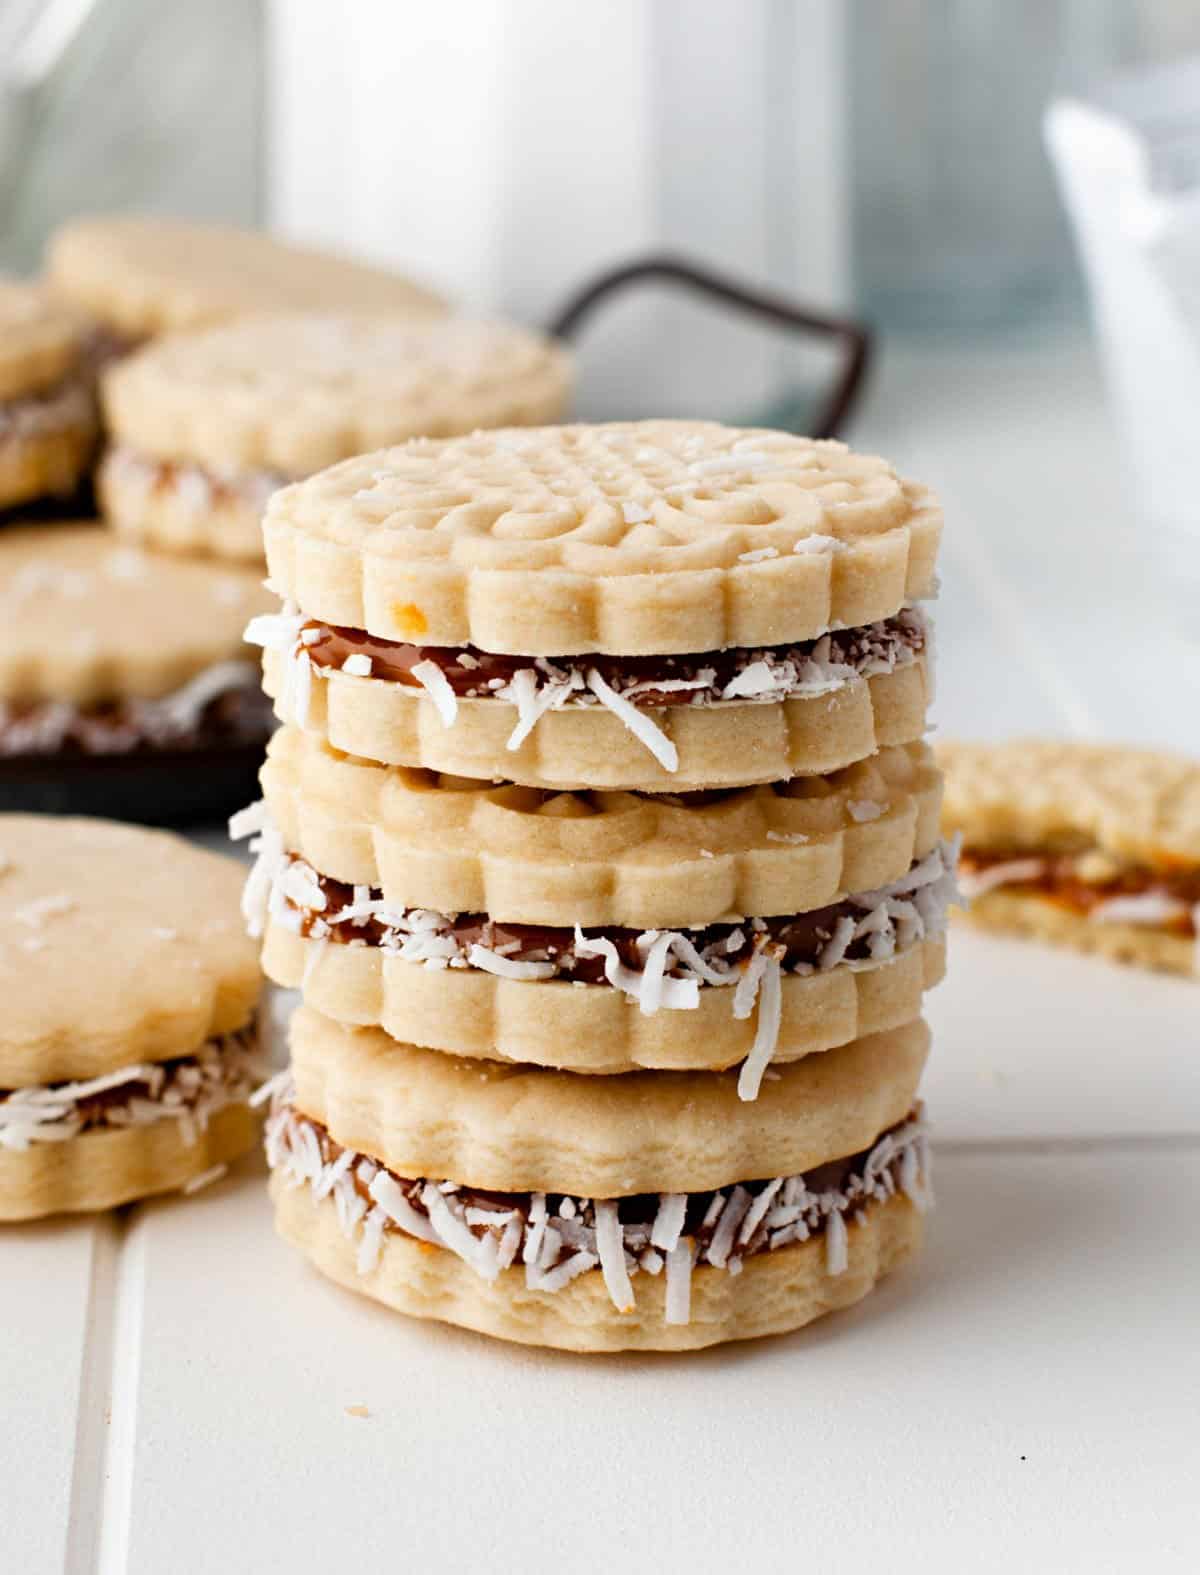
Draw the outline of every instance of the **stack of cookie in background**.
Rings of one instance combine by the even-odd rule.
[[[274,604],[263,588],[260,516],[272,490],[350,455],[409,437],[560,419],[569,396],[570,365],[564,350],[517,328],[454,317],[437,297],[403,278],[339,258],[298,250],[256,234],[156,219],[83,220],[61,231],[49,247],[46,286],[0,292],[0,401],[0,483],[0,503],[25,503],[41,492],[71,493],[86,478],[97,446],[96,377],[106,438],[95,488],[107,531],[94,524],[8,530],[1,541],[0,612],[0,802],[10,808],[81,809],[176,823],[221,818],[249,792],[272,724],[252,655],[240,638],[248,618]]]
[[[921,993],[940,978],[954,856],[939,835],[940,778],[924,743],[930,633],[919,602],[933,593],[941,513],[928,492],[838,444],[684,421],[498,432],[419,442],[352,460],[273,495],[264,523],[270,578],[287,605],[252,628],[282,723],[263,771],[264,799],[234,820],[258,857],[244,899],[270,977],[305,994],[291,1029],[292,1070],[276,1090],[267,1139],[279,1229],[331,1277],[399,1309],[522,1341],[586,1350],[688,1347],[790,1329],[859,1298],[919,1244],[929,1164],[917,1090],[928,1047]]]

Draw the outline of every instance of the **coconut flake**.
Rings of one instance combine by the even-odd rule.
[[[380,1169],[371,1180],[368,1190],[373,1201],[394,1224],[417,1239],[435,1245],[441,1245],[441,1239],[428,1218],[412,1205],[397,1182],[387,1171]]]
[[[884,814],[888,806],[869,800],[853,800],[848,802],[847,808],[850,816],[856,823],[864,823],[876,820]]]
[[[798,539],[793,546],[793,552],[799,554],[816,554],[838,552],[842,547],[843,543],[839,539],[826,535],[814,534]]]
[[[597,1200],[595,1204],[595,1230],[597,1249],[604,1281],[613,1304],[621,1314],[634,1311],[635,1299],[625,1264],[623,1235],[617,1203],[610,1200]]]
[[[344,660],[341,667],[342,672],[351,676],[362,677],[371,677],[373,669],[373,659],[364,653],[353,653]]]
[[[848,1268],[848,1239],[845,1221],[842,1213],[836,1209],[827,1214],[825,1232],[825,1253],[827,1273],[832,1276],[840,1276]]]
[[[666,1256],[666,1284],[664,1322],[671,1325],[687,1325],[690,1321],[690,1296],[691,1280],[694,1257],[694,1244],[691,1238],[682,1238]]]
[[[1090,911],[1089,918],[1094,922],[1105,924],[1119,923],[1136,926],[1161,927],[1189,916],[1189,909],[1186,903],[1164,892],[1148,891],[1141,893],[1114,897],[1100,902]]]
[[[468,948],[467,959],[470,966],[478,968],[499,977],[520,980],[539,980],[551,977],[556,973],[555,963],[547,962],[523,961],[504,956],[493,950],[473,942]]]
[[[424,660],[411,667],[411,675],[425,690],[436,709],[444,728],[452,728],[457,718],[458,704],[456,695],[440,667],[432,661]]]
[[[979,871],[961,871],[959,878],[964,895],[971,899],[979,897],[994,889],[1012,884],[1020,884],[1039,881],[1046,872],[1047,860],[1037,857],[1002,861]]]
[[[652,1245],[669,1253],[676,1248],[686,1217],[687,1193],[660,1194],[658,1209],[650,1231],[650,1241]]]
[[[640,711],[615,691],[594,667],[586,673],[586,686],[606,708],[611,711],[644,746],[666,771],[674,773],[678,768],[678,752],[676,746],[645,712]]]
[[[760,954],[764,962],[761,986],[758,996],[758,1015],[754,1040],[739,1074],[738,1095],[742,1101],[753,1101],[758,1097],[763,1075],[777,1048],[782,1014],[782,972],[779,960],[773,956],[767,956],[764,949]]]

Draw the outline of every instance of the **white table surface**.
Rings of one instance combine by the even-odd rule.
[[[764,1570],[1191,1571],[1200,1566],[1200,1250],[1200,994],[1192,987],[1014,943],[956,933],[950,977],[929,1002],[937,1043],[925,1090],[938,1133],[938,1198],[926,1255],[857,1308],[790,1337],[690,1356],[587,1359],[527,1351],[393,1316],[324,1282],[273,1237],[257,1156],[198,1197],[154,1202],[102,1219],[6,1229],[0,1244],[6,1351],[0,1369],[0,1570],[77,1575],[162,1575],[259,1570],[586,1571]],[[947,502],[937,719],[945,731],[987,737],[1037,729],[1199,747],[1200,650],[1183,617],[1162,616],[1169,586],[1143,548],[1122,494],[1095,371],[1085,355],[1039,353],[894,361],[885,368],[854,438],[939,486]]]

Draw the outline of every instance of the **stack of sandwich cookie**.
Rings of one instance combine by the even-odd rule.
[[[65,496],[74,492],[86,475],[95,446],[97,430],[94,395],[84,330],[78,319],[30,285],[0,280],[0,509],[6,509],[47,496]]]
[[[963,839],[963,887],[971,899],[970,918],[974,923],[1177,974],[1200,974],[1200,762],[1182,757],[1103,744],[1023,740],[999,745],[945,743],[938,752],[946,773],[946,824]]]
[[[243,899],[269,975],[305,992],[293,1042],[296,1088],[278,1088],[268,1141],[281,1227],[335,1277],[402,1308],[516,1338],[582,1349],[686,1346],[794,1327],[860,1296],[916,1243],[928,1176],[915,1092],[928,1041],[919,1020],[923,990],[940,979],[955,853],[939,836],[940,777],[923,743],[929,629],[919,601],[932,594],[940,512],[928,493],[839,445],[693,422],[505,431],[410,445],[340,465],[274,496],[264,521],[271,580],[291,605],[252,626],[284,724],[262,774],[264,797],[234,824],[257,856]]]
[[[0,1220],[20,1220],[63,1211],[99,1210],[150,1194],[200,1186],[253,1146],[260,1127],[249,1101],[266,1075],[255,1028],[260,973],[237,914],[238,865],[166,834],[101,821],[0,815],[0,978],[6,1010],[0,1041]]]
[[[97,804],[110,795],[123,768],[153,767],[158,787],[142,793],[141,818],[156,818],[156,795],[165,813],[206,788],[206,775],[179,772],[181,765],[227,774],[231,785],[253,779],[272,720],[258,686],[257,668],[241,638],[245,620],[272,601],[255,573],[245,568],[150,555],[121,544],[97,524],[57,524],[39,527],[8,526],[0,536],[0,794],[11,805],[49,796],[77,805],[93,791]]]
[[[78,219],[60,228],[51,239],[46,260],[47,289],[88,320],[112,350],[127,350],[163,333],[211,326],[246,316],[274,312],[373,312],[421,318],[442,315],[448,308],[438,296],[400,275],[342,257],[299,248],[263,233],[159,217],[107,215]]]
[[[551,342],[508,325],[448,317],[423,321],[360,315],[261,318],[199,333],[170,336],[111,367],[104,381],[105,415],[111,446],[97,478],[102,512],[120,534],[164,548],[251,560],[262,559],[261,515],[270,494],[281,486],[355,454],[420,435],[464,433],[482,427],[536,424],[562,418],[570,387],[570,357]]]

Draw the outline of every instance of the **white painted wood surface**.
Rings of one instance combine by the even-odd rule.
[[[951,976],[930,1003],[937,1042],[926,1093],[940,1134],[938,1201],[927,1256],[859,1307],[794,1337],[687,1358],[579,1359],[514,1349],[393,1317],[325,1283],[273,1238],[258,1158],[195,1199],[154,1202],[107,1219],[8,1229],[0,1240],[6,1355],[0,1367],[0,1570],[110,1575],[353,1569],[673,1572],[684,1568],[1155,1572],[1198,1568],[1200,1304],[1200,997],[1193,987],[1002,941],[956,934]],[[1165,595],[1120,492],[1094,371],[1086,360],[1049,355],[898,364],[885,369],[857,438],[942,487],[950,509],[940,627],[940,726],[984,737],[1033,730],[1084,732],[1197,748],[1200,648],[1162,613]]]

